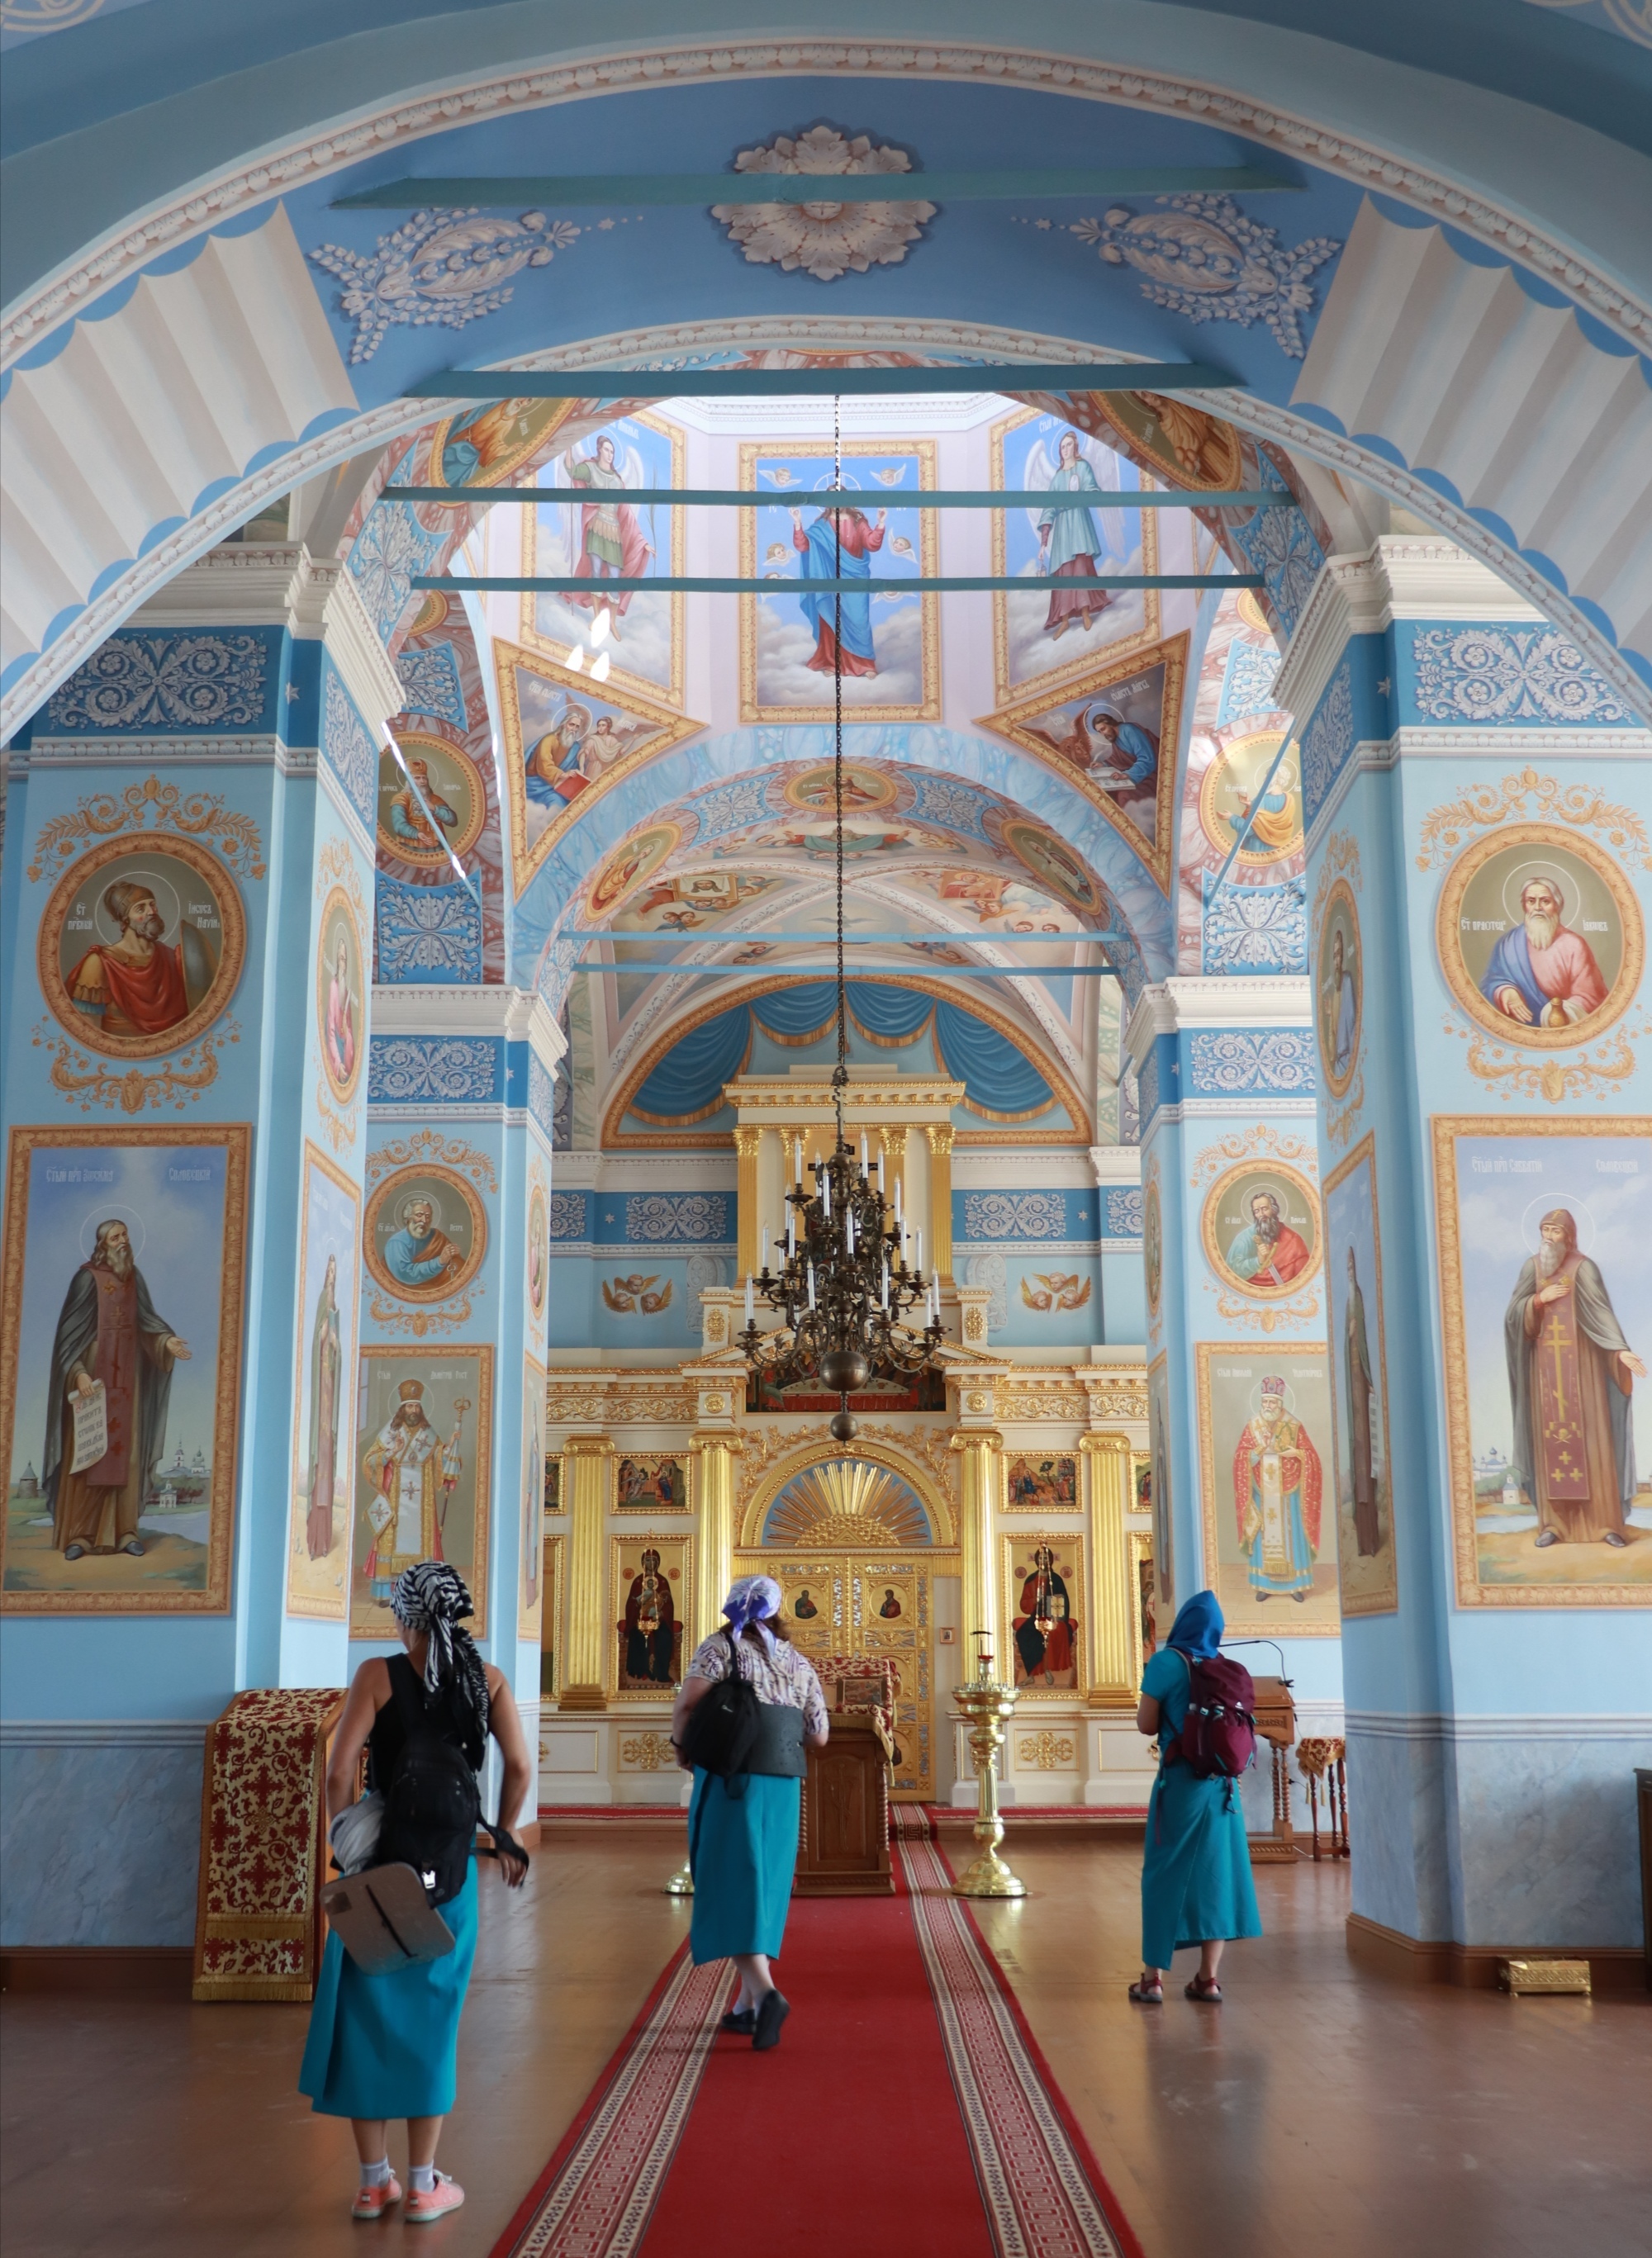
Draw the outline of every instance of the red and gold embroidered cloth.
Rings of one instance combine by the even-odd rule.
[[[324,1937],[318,1893],[325,1878],[326,1828],[324,1783],[329,1738],[345,1697],[334,1689],[261,1689],[237,1694],[208,1734],[203,1781],[203,1828],[193,1992],[195,2000],[310,2000]]]

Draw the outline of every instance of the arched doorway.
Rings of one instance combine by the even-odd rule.
[[[913,1802],[935,1800],[946,1753],[937,1745],[937,1644],[953,1611],[943,1585],[958,1572],[951,1515],[938,1486],[904,1453],[877,1443],[858,1442],[851,1451],[813,1439],[783,1460],[759,1487],[745,1516],[736,1573],[770,1574],[780,1584],[787,1630],[829,1681],[832,1658],[872,1657],[892,1665],[896,1681],[894,1798]]]

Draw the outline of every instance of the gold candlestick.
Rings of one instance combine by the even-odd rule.
[[[686,1863],[674,1873],[664,1886],[664,1893],[678,1897],[687,1897],[694,1894],[691,1866]]]
[[[1026,1895],[1025,1886],[998,1854],[1005,1829],[998,1809],[995,1759],[1017,1699],[1015,1686],[997,1682],[993,1676],[993,1657],[984,1645],[985,1635],[978,1633],[976,1676],[958,1688],[954,1697],[959,1711],[971,1726],[970,1743],[978,1786],[978,1816],[972,1831],[979,1848],[976,1859],[953,1885],[955,1893],[979,1898],[1014,1899]]]

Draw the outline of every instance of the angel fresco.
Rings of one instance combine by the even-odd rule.
[[[1077,1274],[1033,1274],[1032,1284],[1024,1275],[1021,1282],[1021,1296],[1026,1307],[1041,1313],[1078,1310],[1090,1300],[1093,1282]]]
[[[673,1282],[666,1278],[662,1288],[659,1275],[631,1274],[611,1281],[602,1280],[602,1290],[606,1305],[613,1313],[652,1315],[660,1313],[671,1304]]]

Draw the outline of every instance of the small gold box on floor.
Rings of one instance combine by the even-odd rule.
[[[1555,1958],[1551,1959],[1511,1959],[1499,1962],[1499,1985],[1512,1995],[1532,1994],[1591,1994],[1591,1968],[1588,1960]]]

